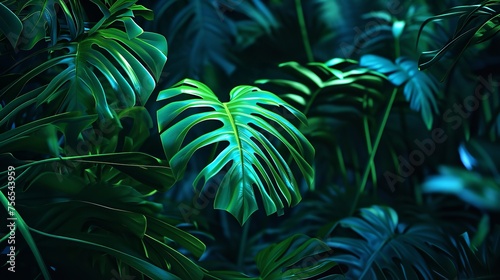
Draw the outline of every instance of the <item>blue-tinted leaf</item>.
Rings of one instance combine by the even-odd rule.
[[[341,264],[347,265],[349,269],[345,275],[350,279],[386,279],[392,277],[396,279],[418,279],[419,273],[425,279],[433,279],[440,275],[448,275],[452,274],[447,267],[449,260],[444,259],[431,246],[435,246],[448,252],[446,238],[429,225],[419,224],[408,226],[399,222],[397,213],[391,208],[383,206],[373,206],[361,209],[360,217],[349,217],[341,220],[337,225],[355,231],[356,235],[348,235],[334,236],[326,240],[327,245],[333,248],[334,255],[328,258]],[[336,254],[336,248],[341,250]]]
[[[385,58],[374,55],[364,55],[360,61],[361,65],[387,75],[388,79],[396,86],[400,86],[404,84],[404,94],[407,101],[409,101],[411,109],[421,112],[422,118],[428,129],[432,127],[434,115],[438,113],[437,99],[442,96],[437,80],[425,73],[418,70],[417,62],[405,57],[399,57],[395,63]]]

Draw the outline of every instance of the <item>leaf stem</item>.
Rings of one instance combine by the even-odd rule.
[[[371,139],[371,135],[370,126],[369,126],[367,114],[365,114],[367,113],[363,114],[364,132],[366,141],[368,154],[372,154],[373,152],[373,148]],[[374,185],[375,187],[377,183],[377,181],[375,165],[372,163],[370,166],[372,177],[372,181]],[[364,97],[363,106],[365,110],[367,109],[368,105],[367,96],[365,95]]]
[[[243,269],[244,261],[245,249],[248,237],[248,235],[250,224],[250,216],[244,225],[242,230],[242,234],[239,248],[238,255],[237,263],[237,267],[241,270]]]
[[[358,202],[361,195],[364,192],[366,185],[375,156],[386,125],[394,102],[397,94],[398,88],[394,88],[385,112],[373,146],[373,151],[370,155],[368,162],[363,175],[361,184],[359,189],[355,196],[349,216],[352,216],[357,207]]]
[[[37,161],[33,161],[23,165],[17,166],[15,170],[19,169],[19,170],[42,164],[59,161],[72,161],[84,163],[106,164],[113,165],[130,166],[148,168],[169,168],[169,167],[158,165],[133,164],[102,161],[92,160],[92,158],[99,157],[104,157],[102,156],[121,154],[119,153],[107,153],[103,154],[83,155],[72,156],[49,158]],[[139,154],[136,152],[123,152],[122,154],[126,153],[129,154]],[[0,172],[0,176],[6,175],[7,171],[2,171],[4,172]]]
[[[303,10],[301,2],[301,0],[296,0],[295,3],[297,14],[298,19],[303,42],[308,62],[312,62],[315,60],[314,59],[308,36],[307,29],[305,22]]]
[[[9,201],[2,191],[0,191],[0,203],[4,206],[8,213],[11,212],[15,215],[11,215],[16,218],[15,223],[15,229],[19,229],[26,242],[31,250],[40,269],[44,279],[51,279],[49,272],[46,266],[33,238],[29,231],[29,227],[14,207],[10,205]]]

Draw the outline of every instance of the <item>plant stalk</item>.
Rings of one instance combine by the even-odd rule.
[[[26,223],[23,218],[22,218],[14,207],[10,205],[9,201],[2,191],[0,191],[0,202],[8,212],[11,212],[15,215],[11,215],[16,219],[15,221],[15,230],[19,230],[22,236],[23,236],[32,252],[37,263],[44,278],[48,280],[51,279],[50,274],[47,268],[32,236]],[[6,214],[9,216],[9,213]]]
[[[303,10],[301,2],[301,0],[296,0],[295,3],[297,14],[299,24],[302,37],[302,39],[308,62],[312,62],[315,60],[314,59],[308,36],[307,27],[305,22]]]
[[[398,88],[394,88],[392,93],[379,129],[373,146],[373,150],[370,156],[362,178],[362,183],[361,181],[360,187],[354,199],[351,210],[349,216],[352,216],[357,207],[358,202],[361,195],[364,192],[374,159],[384,131],[394,102],[397,94]]]
[[[249,228],[250,226],[250,218],[248,218],[242,229],[242,234],[239,249],[238,253],[237,266],[240,270],[243,270],[244,261],[245,249],[248,237]]]

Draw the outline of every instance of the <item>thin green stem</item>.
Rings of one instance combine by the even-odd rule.
[[[344,161],[343,157],[342,150],[338,144],[336,144],[336,152],[339,164],[343,177],[343,181],[346,187],[348,186],[348,182],[347,171]]]
[[[373,147],[373,151],[370,155],[368,162],[363,175],[361,184],[359,189],[354,199],[350,213],[350,215],[354,214],[355,209],[356,210],[359,199],[362,193],[364,192],[366,185],[375,156],[379,145],[392,108],[394,102],[397,94],[398,88],[394,88],[385,112],[379,129]]]
[[[241,270],[243,269],[245,252],[246,242],[247,244],[248,235],[250,224],[250,218],[248,218],[248,219],[244,225],[242,230],[242,234],[239,247],[237,263],[237,267]]]
[[[92,160],[92,158],[98,157],[102,157],[108,155],[115,155],[118,153],[105,153],[107,154],[85,155],[72,156],[64,157],[50,158],[42,160],[37,161],[33,161],[24,165],[16,166],[16,170],[20,170],[24,169],[41,164],[44,164],[52,162],[61,161],[73,161],[83,163],[109,164],[115,165],[128,166],[133,166],[138,167],[136,166],[146,167],[161,167],[160,166],[151,165],[143,165],[124,163],[111,162]],[[0,176],[4,175],[9,171],[0,172]],[[135,152],[124,152],[130,154],[138,154]],[[162,166],[161,168],[170,168]]]
[[[296,0],[295,3],[298,19],[303,42],[305,51],[309,62],[313,62],[315,60],[314,59],[308,36],[307,29],[305,22],[303,10],[301,2],[301,0]]]
[[[367,147],[368,154],[372,154],[373,150],[373,148],[371,140],[371,134],[367,116],[366,114],[363,114],[364,131]],[[377,181],[375,165],[371,163],[370,167],[372,176],[372,181],[375,187],[377,182]],[[363,103],[363,107],[366,109],[368,105],[367,103],[367,99],[366,95],[365,95]]]
[[[20,231],[21,235],[23,236],[32,252],[39,267],[44,278],[47,279],[51,279],[50,274],[47,268],[32,236],[29,231],[29,227],[21,216],[17,211],[10,203],[6,196],[5,196],[3,192],[0,192],[0,201],[1,203],[7,211],[10,216],[15,219],[15,229]]]

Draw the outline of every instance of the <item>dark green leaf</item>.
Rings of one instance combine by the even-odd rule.
[[[22,23],[18,17],[8,8],[4,4],[0,3],[0,33],[2,33],[6,36],[13,48],[15,48],[21,35],[23,27]]]

